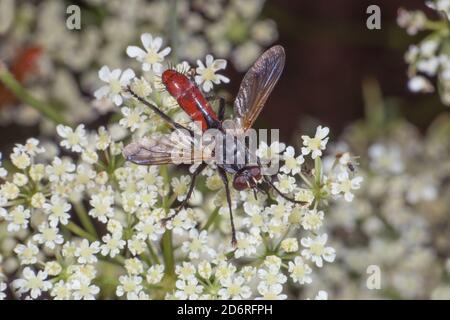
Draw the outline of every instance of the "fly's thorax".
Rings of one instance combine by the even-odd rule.
[[[215,157],[216,163],[221,165],[228,171],[227,167],[237,171],[247,166],[256,164],[257,160],[255,154],[249,150],[244,140],[239,137],[229,134],[224,131],[218,130],[218,133],[215,137]]]

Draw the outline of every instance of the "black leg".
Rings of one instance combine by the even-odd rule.
[[[218,98],[214,96],[206,96],[205,98],[210,102],[212,102],[218,100],[219,100],[218,116],[219,120],[219,121],[223,121],[225,116],[225,99],[222,97],[218,97]]]
[[[223,121],[225,116],[225,99],[223,97],[219,97],[219,104],[218,117],[220,121]]]
[[[263,193],[267,196],[269,201],[272,200],[272,199],[268,191],[264,189],[263,189],[261,185],[257,185],[257,189]]]
[[[232,209],[232,205],[230,191],[228,183],[228,179],[226,173],[224,169],[218,166],[218,170],[221,177],[223,181],[225,188],[226,195],[229,208],[230,220],[232,231],[232,238],[231,242],[233,247],[236,247],[237,243],[236,236],[236,232],[233,217]]]
[[[163,219],[162,222],[165,223],[173,219],[187,204],[191,196],[194,189],[197,176],[206,168],[207,164],[205,163],[201,163],[192,175],[192,177],[189,189],[187,194],[185,198],[175,212],[171,215]]]
[[[191,135],[192,137],[193,133],[192,130],[189,129],[176,122],[158,108],[158,107],[146,100],[137,95],[129,86],[128,88],[128,92],[136,99],[150,108],[161,117],[175,129],[180,129],[187,130]]]
[[[272,182],[269,177],[264,176],[265,181],[282,197],[287,200],[291,202],[299,204],[304,205],[308,204],[308,202],[302,201],[298,201],[287,196],[280,191]]]

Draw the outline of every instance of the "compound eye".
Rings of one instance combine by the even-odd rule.
[[[236,190],[240,191],[244,190],[248,188],[247,179],[248,178],[244,175],[236,175],[233,181],[233,186]]]
[[[250,169],[250,173],[253,178],[257,181],[261,180],[262,176],[261,175],[261,168],[255,166]]]

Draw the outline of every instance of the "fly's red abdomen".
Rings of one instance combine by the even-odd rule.
[[[201,122],[203,132],[214,124],[213,123],[218,121],[218,118],[216,114],[209,103],[198,88],[184,75],[174,70],[165,70],[162,75],[162,81],[165,86],[167,91],[175,98],[182,109],[189,115],[192,120]]]

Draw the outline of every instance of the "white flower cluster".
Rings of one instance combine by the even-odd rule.
[[[216,56],[230,58],[234,66],[240,71],[244,71],[264,49],[275,41],[278,35],[276,25],[271,19],[259,19],[265,0],[259,0],[179,0],[175,1],[159,0],[150,1],[142,0],[130,0],[125,4],[120,0],[85,0],[87,6],[82,6],[81,30],[69,30],[66,26],[67,12],[67,4],[58,0],[48,0],[35,3],[23,0],[5,0],[0,2],[0,34],[2,38],[2,58],[9,66],[15,63],[15,57],[31,46],[39,48],[40,52],[32,62],[28,60],[18,62],[23,73],[20,77],[30,92],[41,100],[61,107],[61,113],[74,124],[85,123],[95,121],[100,115],[114,110],[112,103],[108,103],[104,100],[97,101],[92,108],[86,94],[98,86],[96,75],[98,65],[108,65],[114,68],[123,68],[129,64],[123,53],[129,43],[136,42],[142,30],[150,30],[156,34],[165,34],[171,32],[177,35],[172,42],[176,43],[178,58],[193,62],[211,52]],[[37,111],[21,101],[0,101],[4,107],[0,108],[0,123],[15,122],[25,125],[40,125],[42,131],[51,135],[54,128],[51,122],[43,120],[41,115]],[[206,57],[206,65],[204,78],[208,78],[204,85],[205,90],[220,79],[208,74],[209,62],[214,59]],[[212,68],[224,68],[223,63],[217,61]],[[20,23],[13,23],[16,16],[24,17]],[[157,59],[159,57],[147,55],[146,59]],[[158,64],[153,64],[156,72]],[[143,51],[133,53],[142,55]],[[176,3],[175,9],[171,3]]]
[[[411,124],[397,120],[392,123],[389,130],[381,132],[378,139],[358,131],[358,139],[347,136],[336,146],[340,151],[355,150],[368,153],[369,157],[357,170],[365,179],[363,186],[352,204],[339,200],[330,210],[334,213],[327,218],[328,232],[333,235],[333,244],[341,254],[339,262],[326,266],[306,294],[311,294],[319,288],[328,290],[331,297],[343,299],[450,299],[450,264],[449,255],[450,245],[448,241],[449,226],[450,188],[448,181],[450,174],[450,145],[448,137],[450,130],[450,118],[444,114],[433,122],[424,136]],[[376,266],[380,272],[380,288],[368,288],[368,278],[374,273],[368,273],[368,266]],[[357,125],[347,129],[356,135]],[[330,158],[326,162],[333,162],[335,158]]]
[[[448,22],[450,15],[450,3],[446,0],[435,0],[431,1],[426,1],[426,5],[437,13],[439,20],[431,20],[421,11],[408,11],[404,9],[399,9],[397,21],[399,25],[407,30],[408,34],[414,35],[420,31],[428,33],[419,44],[411,45],[405,55],[405,60],[409,65],[408,74],[409,78],[408,85],[409,90],[413,92],[432,92],[436,90],[439,92],[442,102],[446,105],[450,105],[450,53],[448,49],[449,44],[448,35],[450,28]],[[436,85],[433,84],[430,78],[436,78]]]
[[[15,146],[9,157],[8,170],[0,166],[0,248],[2,277],[0,291],[26,298],[83,299],[122,297],[128,299],[237,299],[241,298],[282,299],[298,297],[292,287],[298,288],[313,283],[313,271],[335,260],[335,250],[328,245],[328,236],[323,229],[325,210],[330,199],[342,197],[349,201],[353,200],[353,190],[358,189],[361,180],[340,163],[325,171],[321,158],[328,141],[329,128],[318,127],[314,137],[302,136],[302,154],[296,154],[294,147],[278,143],[260,146],[258,153],[260,157],[283,163],[274,185],[283,192],[307,204],[299,206],[270,191],[255,198],[253,192],[232,190],[231,194],[237,232],[237,245],[232,247],[226,198],[222,182],[213,167],[203,171],[202,178],[205,188],[195,190],[190,206],[165,225],[161,221],[173,213],[176,204],[185,198],[190,181],[189,175],[179,175],[177,167],[157,166],[139,166],[125,161],[121,155],[124,139],[168,130],[152,111],[128,93],[128,86],[141,97],[151,101],[176,118],[182,117],[173,99],[162,90],[158,75],[167,67],[166,56],[171,51],[160,38],[145,33],[141,37],[143,48],[131,46],[127,49],[128,55],[141,63],[143,75],[138,78],[131,69],[121,70],[102,67],[98,75],[105,85],[96,92],[96,97],[121,106],[122,117],[117,124],[91,132],[82,124],[74,128],[58,124],[59,146],[49,142],[44,144],[33,138]],[[229,81],[216,73],[225,67],[227,61],[206,56],[206,65],[199,61],[194,80],[206,91],[211,91],[214,84]],[[327,294],[322,291],[311,294],[319,299],[327,298]],[[184,70],[190,66],[185,62],[176,67]]]

